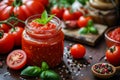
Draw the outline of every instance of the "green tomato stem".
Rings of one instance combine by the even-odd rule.
[[[112,54],[115,50],[116,49],[115,46],[111,46],[113,47],[109,48],[110,52],[112,52]]]
[[[0,24],[6,24],[12,27],[15,32],[15,27],[18,23],[19,22],[23,23],[25,22],[19,19],[15,16],[11,16],[11,17],[5,20],[1,21],[0,20]],[[11,23],[13,20],[14,23],[13,24]]]
[[[13,5],[14,7],[18,7],[22,5],[22,0],[14,0]]]

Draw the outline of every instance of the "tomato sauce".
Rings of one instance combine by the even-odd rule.
[[[112,29],[111,27],[110,31],[109,29],[106,36],[106,43],[108,47],[110,47],[114,45],[120,45],[120,27],[115,28],[117,29]]]
[[[119,27],[114,30],[108,33],[108,36],[112,39],[116,40],[116,41],[120,42],[120,27]]]
[[[63,39],[64,41],[64,35],[62,31],[61,30],[61,23],[59,19],[55,17],[54,18],[54,19],[49,22],[45,25],[40,25],[38,26],[30,24],[32,23],[30,22],[36,18],[30,17],[32,18],[29,18],[26,22],[26,26],[22,36],[22,48],[27,54],[27,61],[28,65],[32,65],[41,66],[41,62],[43,61],[47,62],[50,67],[54,67],[60,64],[62,60],[63,54],[63,50],[64,44]]]

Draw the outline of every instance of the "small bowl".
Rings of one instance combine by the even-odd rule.
[[[104,63],[109,65],[110,67],[111,65],[112,71],[112,72],[107,74],[103,74],[99,73],[94,70],[95,65],[104,64],[102,63],[97,63],[95,64],[91,67],[91,69],[92,73],[97,77],[104,79],[105,79],[109,78],[115,74],[116,70],[116,68],[112,65],[108,63]]]
[[[120,46],[120,42],[113,39],[108,36],[109,32],[110,32],[116,29],[117,28],[119,27],[113,27],[109,28],[105,33],[105,36],[106,44],[108,48],[114,45],[116,45]]]

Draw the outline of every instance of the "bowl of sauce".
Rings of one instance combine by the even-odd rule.
[[[116,27],[112,27],[108,29],[105,33],[105,38],[107,46],[108,47],[110,47],[114,45],[120,46],[120,26]]]

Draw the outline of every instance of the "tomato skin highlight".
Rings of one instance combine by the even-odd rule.
[[[26,63],[27,59],[27,57],[26,53],[22,50],[15,50],[13,51],[7,56],[6,63],[9,68],[16,70],[18,70],[24,67]]]
[[[12,50],[14,45],[14,40],[12,35],[7,33],[4,33],[2,38],[0,38],[0,54],[6,54]]]
[[[108,62],[116,66],[120,66],[120,55],[119,57],[120,53],[120,46],[111,46],[110,48],[106,50],[106,57]]]
[[[86,50],[84,46],[80,44],[74,44],[70,49],[70,54],[74,57],[72,58],[78,59],[79,58],[83,58],[86,52]]]

